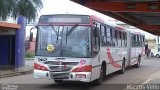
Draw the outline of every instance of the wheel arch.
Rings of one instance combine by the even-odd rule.
[[[107,69],[107,65],[106,61],[102,61],[101,68],[103,68],[103,69],[105,73],[105,76],[107,71],[106,72]]]

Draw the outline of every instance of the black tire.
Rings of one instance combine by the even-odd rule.
[[[125,59],[122,64],[122,67],[120,71],[119,72],[120,74],[124,74],[125,70]]]
[[[139,55],[137,64],[134,65],[135,68],[139,68],[140,67],[141,57]]]
[[[101,68],[100,72],[100,76],[99,79],[98,79],[94,82],[98,85],[102,84],[105,78],[106,74],[106,66],[102,65]]]
[[[156,54],[156,57],[159,58],[160,56],[159,54]]]
[[[64,82],[61,80],[54,80],[55,84],[62,84]]]

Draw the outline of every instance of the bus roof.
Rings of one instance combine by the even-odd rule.
[[[91,18],[87,18],[89,21],[90,22],[86,22],[86,24],[91,24],[92,23],[91,20],[96,20],[94,21],[100,22],[113,28],[117,30],[125,30],[125,28],[121,26],[114,24],[113,24],[105,19],[102,18],[95,15],[91,15],[77,14],[49,14],[47,15],[41,15],[39,20],[39,24],[44,24],[49,23],[49,24],[53,23],[56,24],[56,23],[63,24],[59,21],[62,20],[63,20],[63,18],[55,20],[53,20],[53,18],[50,16],[66,16],[64,15],[68,16],[66,15],[71,16],[73,15],[74,16],[87,16]],[[72,24],[76,23],[80,23],[78,24],[82,23],[80,21],[78,18],[73,18],[73,20],[69,19],[68,22],[70,23],[74,23]],[[40,21],[44,18],[42,17],[47,17],[45,18],[49,17],[47,18],[51,17],[51,20],[49,20],[45,22],[44,20],[44,22]],[[85,22],[85,20],[84,19],[87,19],[85,18],[83,19],[84,24]],[[79,21],[80,22],[73,22],[75,21]],[[54,21],[52,23],[52,20]],[[64,24],[66,24],[65,22]]]
[[[91,19],[105,24],[116,29],[117,30],[125,30],[125,28],[121,26],[114,24],[113,24],[110,22],[95,15],[88,15],[92,18]]]
[[[136,35],[140,35],[144,36],[146,35],[140,32],[135,31],[131,31],[132,34]]]

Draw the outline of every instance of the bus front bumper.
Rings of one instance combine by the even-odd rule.
[[[91,82],[91,72],[66,72],[68,73],[64,72],[54,72],[46,71],[38,70],[34,69],[34,78],[40,78],[51,79],[56,80],[71,81],[76,81],[87,82]]]

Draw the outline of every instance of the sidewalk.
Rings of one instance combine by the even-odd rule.
[[[11,69],[0,69],[0,78],[10,77],[15,76],[21,75],[28,74],[33,72],[33,67],[34,69],[33,64],[33,60],[25,60],[25,66],[24,66],[17,69],[12,68],[14,69],[9,68]]]
[[[33,67],[29,66],[24,66],[18,69],[12,69],[0,70],[0,78],[9,77],[20,75],[32,73],[33,71]]]

